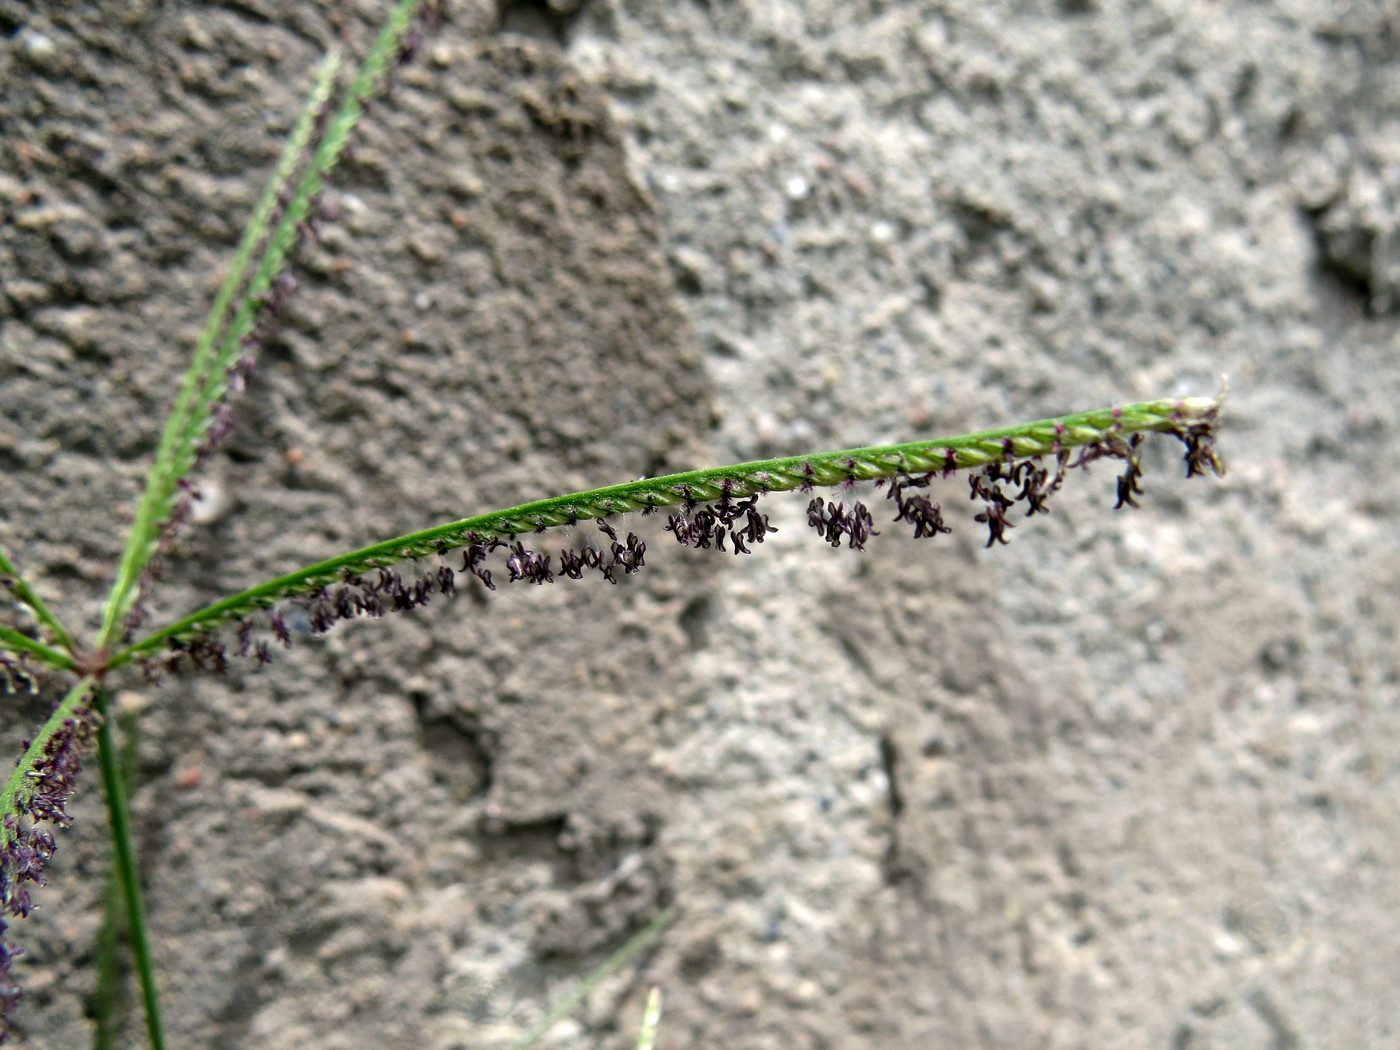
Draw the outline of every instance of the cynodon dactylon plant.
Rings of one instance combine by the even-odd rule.
[[[49,718],[25,743],[0,799],[0,902],[10,919],[27,915],[57,844],[52,830],[70,823],[67,806],[84,758],[94,745],[98,753],[125,916],[152,1046],[163,1045],[153,948],[148,942],[122,769],[109,712],[110,689],[127,674],[151,680],[196,669],[222,673],[233,663],[264,664],[293,642],[294,626],[316,636],[342,621],[411,611],[469,587],[490,593],[506,583],[542,584],[588,578],[615,584],[657,556],[631,525],[631,516],[662,515],[666,532],[680,546],[749,555],[775,530],[764,509],[768,498],[795,490],[807,497],[807,521],[825,543],[858,551],[891,530],[933,540],[952,530],[959,513],[947,501],[947,479],[963,475],[966,515],[993,547],[1023,520],[1044,513],[1071,473],[1104,459],[1119,465],[1114,507],[1136,507],[1143,492],[1142,443],[1154,433],[1181,442],[1187,476],[1224,472],[1214,444],[1220,398],[1159,400],[1089,411],[965,435],[874,447],[807,453],[624,482],[466,517],[385,540],[288,572],[163,624],[151,624],[144,600],[156,581],[162,556],[191,511],[194,471],[231,433],[231,400],[244,389],[272,320],[298,286],[287,267],[300,240],[313,236],[314,208],[366,104],[395,62],[411,59],[436,12],[420,0],[403,0],[353,76],[342,78],[339,56],[328,56],[245,232],[174,399],[98,626],[87,631],[67,622],[43,600],[8,554],[0,550],[0,583],[23,616],[0,630],[0,680],[10,691],[33,691],[40,675],[67,677],[66,692]],[[0,938],[0,1042],[11,1032],[21,991],[10,970],[19,948]]]

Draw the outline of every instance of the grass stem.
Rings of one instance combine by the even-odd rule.
[[[512,1046],[511,1050],[529,1050],[538,1044],[554,1025],[573,1012],[589,993],[643,950],[675,920],[677,909],[674,904],[664,910],[611,956],[585,977],[575,989],[552,1009],[523,1038]]]
[[[147,1032],[151,1050],[164,1050],[165,1046],[159,999],[155,979],[153,956],[149,942],[147,920],[141,890],[120,753],[113,728],[106,689],[98,689],[95,694],[95,706],[101,718],[98,730],[98,750],[118,877],[121,884],[132,951],[140,981]]]

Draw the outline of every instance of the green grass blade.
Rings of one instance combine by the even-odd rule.
[[[266,240],[269,224],[279,198],[306,153],[317,117],[328,100],[340,62],[338,55],[331,52],[322,63],[309,98],[246,227],[228,274],[217,294],[162,435],[161,441],[146,483],[111,594],[104,608],[99,647],[110,645],[137,596],[140,574],[158,549],[161,528],[170,517],[178,498],[178,483],[192,468],[197,447],[207,433],[214,405],[223,390],[221,383],[211,383],[212,375],[221,378],[234,361],[229,359],[230,347],[237,351],[241,337],[223,341],[221,354],[214,353],[221,332],[225,329],[231,304],[244,283],[256,248]]]
[[[510,537],[622,513],[717,499],[726,492],[736,497],[912,474],[979,467],[1013,458],[1041,456],[1147,432],[1189,433],[1210,439],[1221,403],[1213,398],[1157,401],[1094,411],[951,438],[779,458],[691,471],[545,499],[445,524],[395,538],[311,565],[214,603],[138,641],[112,658],[113,669],[160,650],[168,640],[187,638],[290,597],[311,594],[344,578],[407,560],[444,553],[487,537]]]
[[[73,670],[76,665],[72,655],[51,647],[10,628],[0,626],[0,651],[6,650],[17,652],[27,653],[48,666],[64,670]]]
[[[0,586],[7,586],[17,600],[30,609],[40,624],[49,632],[49,636],[60,646],[70,652],[74,651],[74,643],[71,636],[41,598],[30,586],[9,558],[0,550]]]
[[[554,1025],[572,1013],[591,991],[629,962],[660,935],[675,919],[677,912],[676,906],[671,904],[611,956],[584,978],[574,990],[559,1003],[519,1041],[511,1046],[511,1050],[530,1050],[543,1038]]]
[[[98,750],[112,842],[120,875],[131,947],[141,986],[147,1033],[151,1050],[164,1050],[164,1034],[145,909],[140,884],[126,791],[121,768],[121,757],[109,713],[109,698],[106,690],[96,691],[96,708],[101,717],[98,728]]]

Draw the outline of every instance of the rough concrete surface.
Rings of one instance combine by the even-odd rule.
[[[176,613],[341,549],[540,495],[710,462],[933,436],[1144,398],[1213,393],[1229,373],[1225,481],[1184,481],[1170,442],[1152,445],[1143,509],[1114,513],[1111,471],[1073,478],[1048,516],[1018,525],[1009,546],[986,551],[970,504],[950,536],[914,542],[890,524],[864,554],[830,550],[804,526],[802,498],[770,500],[777,533],[750,559],[678,548],[649,521],[650,568],[635,578],[477,593],[301,642],[267,670],[122,684],[128,704],[145,704],[135,807],[172,1047],[502,1049],[670,901],[681,917],[641,961],[604,982],[543,1046],[627,1047],[649,986],[665,994],[661,1048],[1374,1048],[1400,1041],[1400,433],[1400,17],[1392,0],[1008,0],[458,3],[364,124],[239,416],[235,438],[200,477],[205,498],[157,593],[156,615]],[[69,616],[93,621],[172,388],[237,235],[324,46],[364,47],[385,3],[0,3],[0,542]],[[32,919],[22,924],[25,1046],[90,1046],[93,957],[107,855],[97,785],[88,783]],[[5,701],[5,738],[17,741],[43,717],[46,697]],[[123,1045],[142,1045],[133,996]],[[938,495],[951,508],[967,498],[956,478]]]

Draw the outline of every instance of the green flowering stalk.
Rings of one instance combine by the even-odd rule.
[[[760,499],[772,493],[877,482],[894,505],[893,520],[910,526],[916,538],[948,532],[941,506],[918,492],[936,478],[967,471],[972,499],[982,507],[974,519],[988,528],[988,544],[1005,543],[1012,507],[1022,504],[1028,517],[1046,511],[1048,498],[1061,487],[1068,471],[1105,458],[1123,461],[1116,506],[1135,505],[1142,477],[1139,445],[1147,433],[1169,433],[1184,442],[1188,476],[1224,470],[1213,444],[1221,400],[1196,398],[1145,402],[950,438],[780,458],[692,471],[544,499],[418,531],[319,562],[211,604],[109,656],[109,670],[142,660],[150,671],[191,666],[223,671],[232,656],[268,661],[271,640],[285,647],[292,639],[286,610],[300,606],[311,634],[322,634],[338,621],[417,608],[437,594],[451,597],[463,575],[494,591],[497,579],[541,584],[594,571],[612,583],[644,566],[646,544],[632,531],[623,539],[609,520],[629,512],[649,514],[675,506],[665,527],[682,545],[746,554],[775,529],[758,509]],[[865,505],[816,499],[808,505],[808,521],[829,543],[860,549],[876,533],[873,516]],[[545,555],[521,537],[595,520],[601,541]],[[432,557],[437,565],[408,579],[395,566]],[[217,631],[229,624],[236,634],[226,641]],[[453,551],[463,551],[460,566],[447,560]]]

